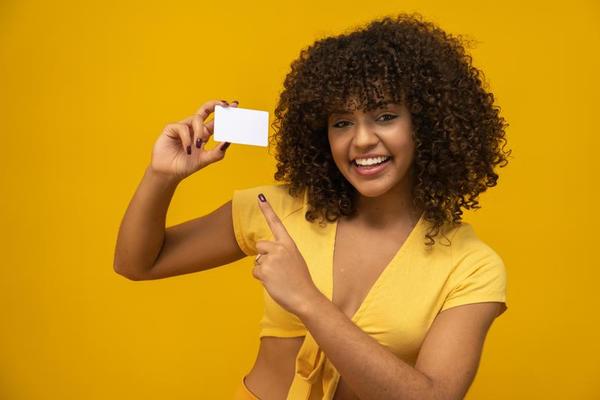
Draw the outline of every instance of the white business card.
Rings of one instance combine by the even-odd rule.
[[[268,143],[268,133],[269,115],[267,111],[254,110],[235,107],[224,107],[217,105],[214,112],[214,125],[213,136],[215,141],[261,146],[267,147]]]

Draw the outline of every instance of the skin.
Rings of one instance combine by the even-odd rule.
[[[461,399],[474,377],[487,329],[498,313],[501,303],[468,304],[443,311],[435,319],[421,347],[415,367],[406,364],[357,327],[338,306],[321,294],[314,285],[303,257],[268,202],[258,203],[273,233],[274,241],[258,241],[257,248],[261,256],[261,264],[253,269],[253,275],[262,282],[271,297],[286,309],[298,316],[343,378],[338,389],[344,389],[344,382],[352,391],[340,391],[335,395],[337,400],[372,399]],[[158,279],[211,268],[244,258],[245,254],[237,246],[230,224],[231,210],[229,202],[211,214],[165,230],[165,218],[170,201],[180,178],[172,179],[173,173],[190,174],[207,160],[205,149],[193,147],[190,156],[183,150],[192,142],[188,125],[171,124],[183,147],[180,153],[189,159],[195,157],[195,162],[167,164],[156,163],[148,169],[128,209],[121,226],[115,254],[115,271],[134,280]],[[364,112],[349,115],[356,119],[347,124],[353,128],[331,141],[337,164],[360,192],[360,216],[374,228],[360,232],[368,237],[372,232],[389,233],[380,215],[384,210],[390,222],[402,217],[400,204],[407,204],[406,185],[408,159],[411,155],[406,128],[388,132],[375,116],[371,121]],[[394,156],[394,162],[378,182],[358,180],[351,176],[346,164],[357,151],[385,150]],[[275,386],[265,361],[273,363],[290,355],[290,366],[301,342],[299,338],[265,338],[265,344],[253,382],[258,383],[262,380],[269,387]],[[219,101],[205,103],[197,114],[205,117]],[[173,154],[154,147],[158,155],[169,161],[177,161]],[[194,139],[212,133],[195,127]],[[230,243],[221,243],[215,238],[230,237]],[[223,156],[215,150],[213,161]],[[195,116],[183,122],[194,124]],[[168,141],[163,148],[173,150]],[[280,363],[278,372],[286,368]]]
[[[406,399],[435,400],[462,399],[473,381],[478,367],[485,338],[492,323],[501,310],[503,303],[487,302],[462,305],[445,310],[436,317],[422,345],[415,367],[404,362],[355,325],[348,316],[319,291],[312,280],[305,260],[281,221],[267,201],[256,200],[273,234],[274,241],[258,241],[256,246],[261,258],[252,271],[254,277],[260,280],[273,299],[285,309],[298,316],[356,396],[362,399]],[[391,229],[414,219],[422,211],[411,207],[409,172],[414,155],[414,146],[410,116],[405,107],[392,104],[385,109],[365,112],[359,110],[331,115],[328,133],[333,158],[341,172],[358,191],[358,223],[377,229]],[[356,157],[367,152],[393,156],[385,172],[375,178],[357,176],[349,163]]]
[[[406,106],[392,103],[382,108],[367,112],[357,110],[331,114],[328,123],[328,137],[332,156],[339,170],[358,192],[357,205],[357,214],[366,225],[383,229],[398,223],[404,224],[408,218],[413,220],[420,215],[421,210],[412,208],[410,190],[413,183],[409,173],[414,158],[415,146],[410,114]],[[385,170],[376,176],[363,177],[358,174],[351,162],[354,158],[369,153],[393,156]]]

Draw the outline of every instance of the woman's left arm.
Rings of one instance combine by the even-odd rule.
[[[360,399],[369,400],[410,399],[421,400],[446,400],[463,399],[476,374],[485,338],[490,326],[500,310],[501,303],[489,302],[461,305],[442,311],[435,319],[423,343],[414,368],[400,359],[357,326],[340,309],[321,293],[315,294],[298,315],[317,343],[353,391]]]

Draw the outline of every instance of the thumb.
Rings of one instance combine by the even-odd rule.
[[[228,142],[221,142],[217,147],[223,154],[229,146],[232,143]]]
[[[226,149],[229,147],[230,143],[228,142],[223,142],[209,150],[205,150],[204,154],[204,161],[209,164],[222,160],[224,158]]]

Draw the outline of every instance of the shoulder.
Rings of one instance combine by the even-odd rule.
[[[248,207],[259,212],[258,203],[258,195],[262,193],[267,199],[270,205],[280,218],[283,218],[303,207],[305,199],[304,193],[294,196],[290,194],[290,188],[289,184],[277,184],[273,185],[262,185],[234,190],[232,200],[232,208],[238,209]]]
[[[454,264],[457,264],[466,261],[484,260],[498,264],[502,264],[502,260],[499,254],[487,243],[478,236],[474,228],[470,223],[462,222],[455,230],[453,233],[451,247]]]
[[[452,239],[451,248],[452,260],[450,273],[446,282],[446,290],[447,296],[441,311],[462,304],[481,302],[500,302],[504,303],[500,314],[506,310],[506,300],[507,274],[504,262],[500,255],[489,245],[477,236],[472,225],[463,222],[456,230]]]
[[[504,292],[507,278],[507,274],[504,262],[500,255],[487,243],[478,237],[472,225],[468,223],[462,223],[457,229],[453,237],[451,247],[452,269],[449,281],[460,286],[470,286],[473,288],[488,285],[496,286],[498,292]]]
[[[297,196],[291,196],[288,184],[279,184],[277,185],[262,185],[246,188],[234,190],[232,198],[231,207],[234,233],[241,249],[248,255],[257,255],[256,244],[257,240],[270,240],[272,233],[260,209],[258,202],[258,195],[262,193],[267,199],[273,210],[284,224],[289,230],[287,217],[293,214],[297,211],[303,208],[305,198],[304,194]]]

